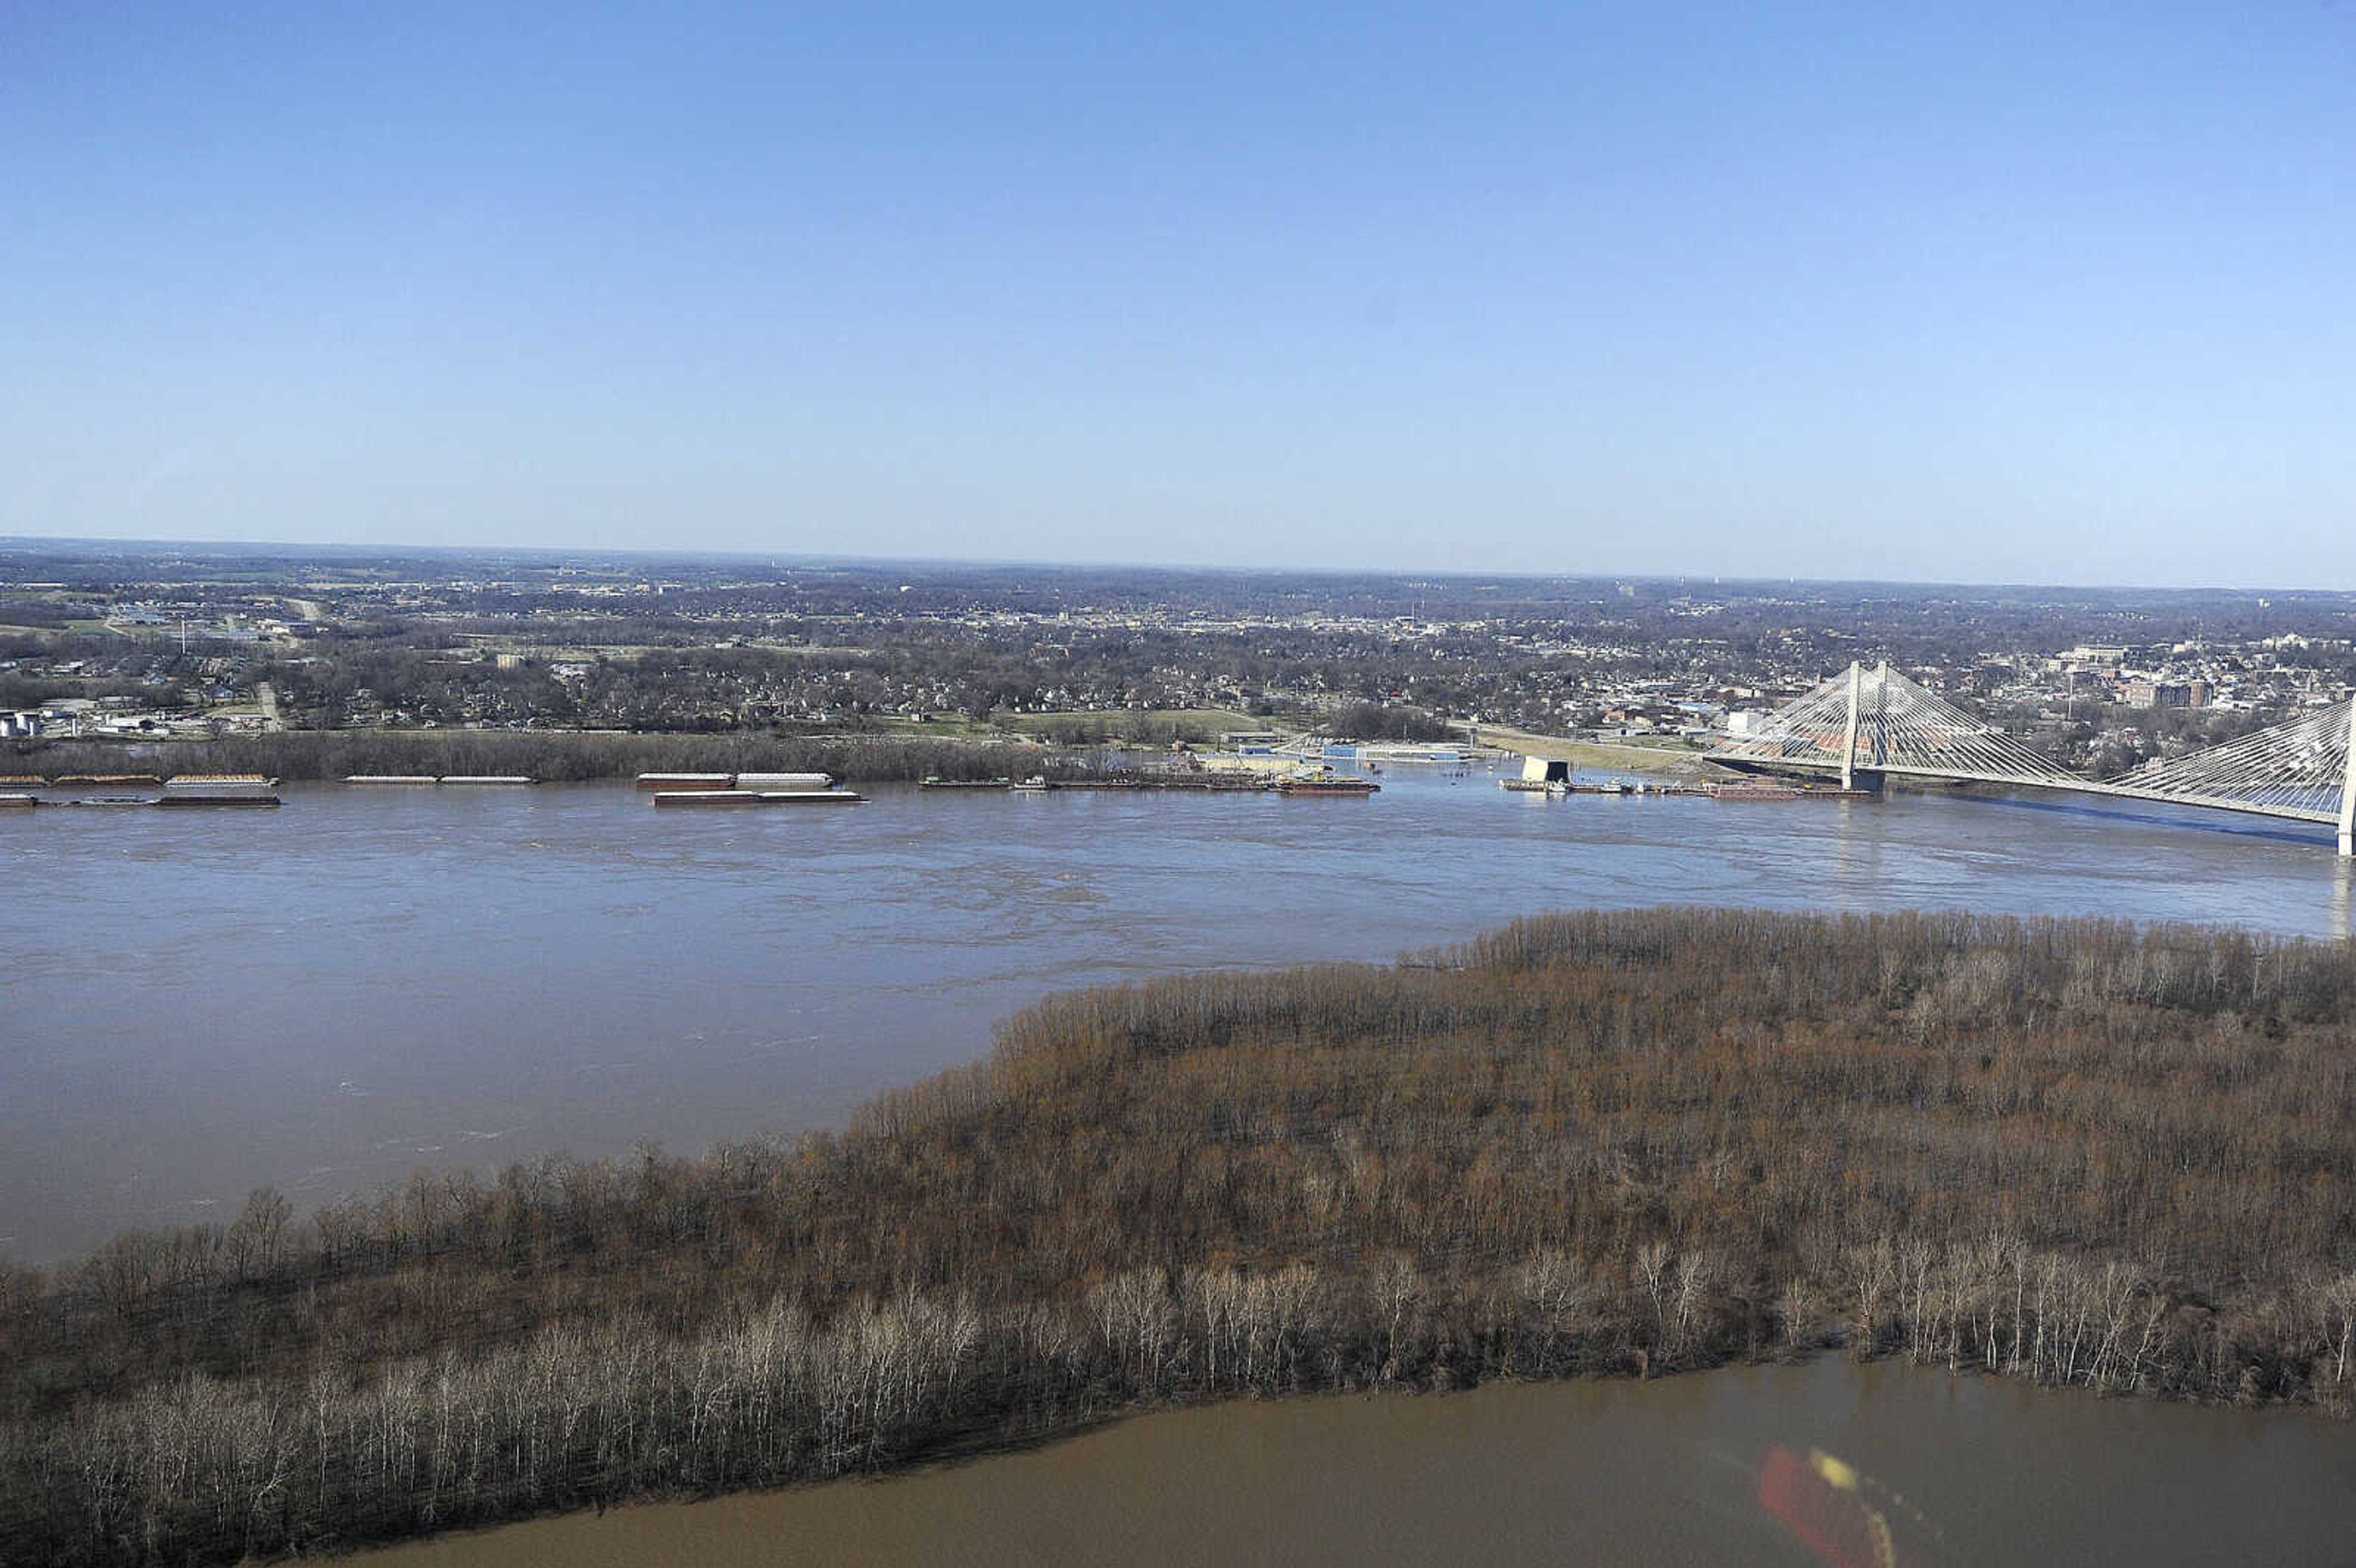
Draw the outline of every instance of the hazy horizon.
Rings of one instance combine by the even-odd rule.
[[[660,560],[776,562],[832,567],[1022,570],[1253,576],[1583,581],[1906,589],[2268,596],[2346,595],[2356,589],[2314,584],[2012,581],[1923,578],[1758,575],[1702,571],[1497,571],[1475,565],[1385,567],[1323,564],[1277,566],[1211,561],[1097,560],[1010,557],[884,555],[656,545],[598,546],[556,543],[427,543],[412,540],[297,540],[142,538],[130,536],[0,535],[0,551],[80,545],[134,553],[151,551],[252,552],[275,555],[410,554],[635,557]]]

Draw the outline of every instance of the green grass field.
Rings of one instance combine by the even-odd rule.
[[[1504,726],[1484,724],[1480,727],[1481,741],[1520,754],[1569,762],[1574,767],[1601,771],[1656,773],[1688,773],[1698,768],[1702,746],[1673,736],[1621,743],[1591,742],[1540,735]]]
[[[1046,739],[1077,742],[1131,741],[1163,741],[1182,740],[1195,743],[1215,743],[1223,731],[1275,728],[1272,721],[1233,710],[1212,709],[1107,709],[1036,713],[996,712],[991,720],[1001,730]]]

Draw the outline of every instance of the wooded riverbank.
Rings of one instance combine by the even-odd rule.
[[[806,1480],[1066,1429],[1113,1410],[1231,1395],[1669,1370],[1829,1343],[2102,1390],[2346,1406],[2356,1330],[2355,963],[2347,945],[2100,922],[1663,911],[1541,917],[1410,964],[1195,976],[1057,996],[1008,1020],[990,1061],[876,1101],[839,1136],[581,1165],[536,1161],[487,1182],[447,1172],[300,1221],[266,1191],[233,1224],[124,1235],[57,1276],[0,1275],[0,1562],[223,1562],[596,1502]]]
[[[634,777],[642,772],[824,772],[849,783],[913,782],[927,776],[986,780],[1040,770],[1043,753],[1036,746],[919,736],[851,736],[453,731],[327,731],[235,735],[207,741],[145,742],[146,748],[164,747],[169,772],[254,773],[291,782],[336,781],[354,774],[523,775],[546,783]],[[12,770],[52,773],[122,770],[126,749],[119,742],[67,741],[16,745],[8,752]]]

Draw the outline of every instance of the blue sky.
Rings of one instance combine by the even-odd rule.
[[[1289,566],[2356,587],[2356,5],[1359,6],[452,5],[11,5],[0,22],[0,533],[187,539],[562,545]]]

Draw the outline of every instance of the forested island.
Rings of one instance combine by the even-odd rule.
[[[2356,1339],[2356,949],[2231,931],[1947,914],[1861,918],[1665,909],[1544,916],[1397,964],[1196,976],[1055,996],[1004,1022],[990,1059],[874,1102],[839,1135],[585,1164],[536,1160],[487,1180],[452,1169],[304,1217],[265,1189],[233,1223],[124,1234],[54,1275],[0,1270],[0,1563],[215,1563],[323,1550],[541,1511],[873,1472],[1065,1432],[1128,1410],[1216,1398],[1583,1375],[1643,1376],[1830,1348],[2109,1392],[2349,1409]]]

